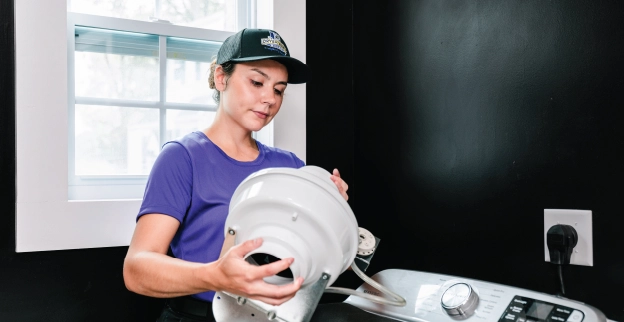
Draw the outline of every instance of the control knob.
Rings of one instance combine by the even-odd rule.
[[[443,294],[441,300],[441,305],[444,310],[449,316],[460,319],[466,318],[473,314],[478,304],[479,300],[478,295],[469,284],[463,283],[456,283],[449,287]]]

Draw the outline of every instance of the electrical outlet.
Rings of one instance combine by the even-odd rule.
[[[550,262],[550,257],[547,242],[547,231],[554,225],[561,224],[570,225],[576,230],[578,237],[578,241],[572,252],[570,264],[574,265],[593,266],[592,216],[592,211],[588,210],[551,209],[544,209],[544,241],[545,261]]]

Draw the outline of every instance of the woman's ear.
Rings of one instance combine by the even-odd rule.
[[[225,90],[227,80],[226,75],[221,65],[217,65],[215,68],[214,75],[215,90],[221,91]]]

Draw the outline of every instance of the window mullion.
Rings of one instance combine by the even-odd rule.
[[[166,90],[167,68],[167,37],[161,35],[159,38],[159,55],[160,77],[160,118],[159,117],[160,123],[159,131],[160,135],[160,143],[161,147],[165,142],[166,136],[166,108],[165,104],[166,100]]]
[[[93,97],[75,97],[75,104],[82,105],[90,105],[113,106],[128,107],[151,108],[159,108],[162,104],[158,101],[143,101],[137,100],[117,99],[113,99]]]
[[[188,110],[193,111],[216,111],[217,107],[216,105],[204,105],[189,103],[164,102],[158,101],[140,101],[136,100],[114,99],[91,97],[75,97],[75,102],[71,104],[86,105],[115,106],[124,107],[147,108]]]
[[[250,26],[250,0],[237,0],[236,6],[237,26],[237,30],[240,30],[246,27]]]
[[[159,0],[154,0],[154,12],[153,16],[156,18],[160,18],[161,6],[161,1]]]
[[[249,0],[249,7],[250,9],[248,14],[249,16],[249,27],[252,28],[258,28],[257,25],[257,0]]]

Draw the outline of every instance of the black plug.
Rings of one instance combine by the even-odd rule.
[[[550,259],[551,263],[556,264],[558,268],[558,272],[561,290],[561,295],[565,295],[562,266],[570,263],[571,256],[573,249],[577,244],[578,240],[578,235],[576,231],[572,226],[568,225],[557,224],[550,227],[547,233],[547,244],[549,251]]]
[[[551,263],[560,265],[565,264],[569,264],[573,248],[577,245],[578,239],[578,235],[576,231],[572,226],[568,225],[557,224],[550,227],[547,233],[547,244],[549,251]]]

